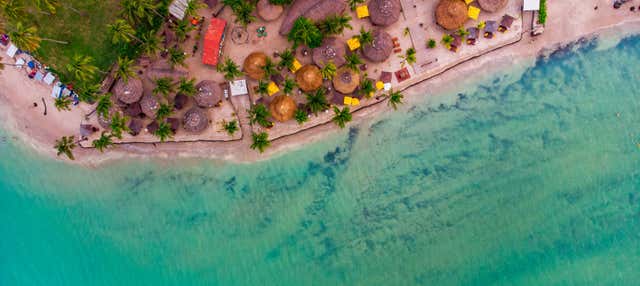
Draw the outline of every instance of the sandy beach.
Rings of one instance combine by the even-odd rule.
[[[633,34],[640,30],[640,12],[629,12],[630,5],[640,6],[639,0],[631,1],[618,10],[613,9],[610,0],[585,1],[577,0],[551,1],[548,8],[548,18],[544,34],[532,38],[526,30],[520,41],[469,60],[419,82],[405,85],[405,104],[402,109],[422,101],[425,94],[430,96],[449,91],[453,88],[460,88],[460,83],[469,84],[492,73],[517,66],[530,66],[539,55],[552,51],[583,37],[594,37],[604,33],[616,35]],[[47,156],[56,157],[53,147],[54,141],[64,135],[73,135],[78,133],[78,129],[84,114],[91,112],[92,106],[81,104],[70,112],[60,112],[55,109],[50,93],[50,87],[28,79],[24,71],[8,66],[0,74],[0,117],[3,122],[3,128],[13,135],[13,139]],[[262,154],[249,149],[251,128],[246,122],[246,115],[239,111],[238,116],[242,122],[243,140],[227,142],[202,142],[147,144],[120,144],[104,153],[88,148],[75,148],[76,163],[93,166],[115,159],[153,156],[163,158],[190,157],[207,158],[237,162],[249,162],[267,159],[302,145],[317,141],[336,132],[337,127],[330,122],[301,132],[274,140],[269,148]],[[363,108],[354,113],[352,125],[365,122],[379,114],[394,111],[383,102]],[[530,23],[532,17],[530,13],[524,13],[523,23]],[[46,102],[47,112],[44,116],[45,106]]]

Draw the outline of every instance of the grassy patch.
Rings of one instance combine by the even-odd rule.
[[[55,15],[48,15],[36,12],[34,8],[29,8],[30,12],[24,24],[35,24],[38,28],[38,33],[41,37],[70,42],[66,45],[43,41],[40,48],[36,51],[36,55],[40,60],[49,65],[65,79],[72,79],[64,67],[75,54],[92,56],[94,63],[99,69],[104,71],[108,69],[117,57],[118,51],[111,43],[110,36],[107,32],[107,25],[117,19],[120,9],[118,0],[62,0],[63,6],[59,8]],[[79,14],[72,10],[78,10]]]

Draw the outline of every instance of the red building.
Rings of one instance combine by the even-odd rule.
[[[213,65],[213,66],[217,65],[220,57],[224,40],[225,31],[226,27],[226,21],[222,20],[223,19],[212,18],[209,25],[204,37],[204,41],[203,56],[202,60],[204,64]]]

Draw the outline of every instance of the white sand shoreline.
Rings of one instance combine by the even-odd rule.
[[[607,0],[590,1],[568,0],[563,3],[552,3],[549,9],[549,20],[545,34],[535,38],[525,35],[522,40],[516,43],[461,63],[443,72],[417,84],[405,91],[405,108],[423,101],[419,94],[440,94],[462,89],[460,82],[467,86],[482,79],[472,75],[481,73],[488,77],[501,70],[511,73],[519,65],[523,70],[533,65],[537,57],[585,37],[596,37],[604,35],[620,38],[640,31],[640,13],[634,13],[627,10],[613,10]],[[336,133],[337,128],[332,124],[324,124],[274,141],[269,149],[263,155],[255,152],[243,141],[221,142],[166,143],[155,146],[148,144],[132,144],[120,145],[104,153],[100,153],[92,149],[75,148],[77,160],[72,162],[90,167],[122,159],[149,158],[203,158],[240,163],[247,163],[269,159]],[[20,101],[16,94],[0,94],[0,117],[3,121],[3,128],[23,145],[47,156],[56,157],[52,146],[55,139],[67,134],[56,132],[56,111],[52,111],[53,106],[49,106],[49,117],[30,126],[26,123],[34,120],[29,114],[18,111],[34,98]],[[385,103],[379,103],[355,112],[352,125],[361,124],[374,118],[381,113],[390,110]],[[11,81],[11,77],[0,76],[0,90],[21,90],[25,88],[20,86],[29,80]],[[580,10],[581,18],[567,17],[564,12],[568,9]],[[599,10],[593,10],[594,5],[599,5]]]

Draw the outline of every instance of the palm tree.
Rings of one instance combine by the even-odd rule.
[[[155,85],[157,86],[153,89],[153,93],[157,95],[157,94],[161,94],[166,97],[174,91],[174,83],[173,83],[171,78],[167,77],[163,77],[155,80]]]
[[[80,101],[88,103],[94,103],[99,94],[101,86],[99,83],[92,84],[90,83],[83,82],[76,92],[78,92],[78,96]]]
[[[345,107],[341,110],[337,107],[334,106],[334,112],[335,114],[332,120],[335,123],[341,128],[344,128],[346,124],[352,120],[352,115],[351,115],[349,107]]]
[[[317,115],[318,112],[328,109],[329,105],[325,95],[327,91],[323,88],[321,88],[312,93],[308,93],[306,94],[307,104],[311,112]]]
[[[363,64],[363,62],[359,56],[356,53],[346,54],[345,57],[346,61],[345,66],[350,69],[356,72],[359,72],[359,65]]]
[[[416,50],[412,47],[408,49],[407,49],[406,53],[407,54],[399,56],[404,60],[403,63],[404,66],[404,63],[411,64],[412,64],[416,62]]]
[[[85,82],[90,81],[98,70],[98,68],[92,64],[93,62],[93,58],[89,56],[85,56],[76,54],[66,66],[67,71],[73,74],[76,79]]]
[[[57,10],[57,6],[58,8],[60,6],[60,2],[57,0],[35,0],[35,3],[38,8],[44,12],[48,12],[47,11],[51,14],[56,14]]]
[[[189,21],[185,19],[185,20],[178,21],[176,25],[174,27],[174,31],[177,37],[179,42],[184,42],[186,39],[189,32],[193,31],[194,28]]]
[[[258,86],[256,88],[256,92],[261,95],[263,96],[268,95],[269,91],[269,85],[267,82],[263,81],[259,81],[258,84]]]
[[[133,39],[137,40],[140,44],[142,41],[135,36],[135,30],[126,21],[122,19],[118,19],[112,24],[107,25],[109,31],[112,35],[112,43],[114,44],[125,43],[129,43]]]
[[[332,15],[328,17],[322,21],[318,24],[319,29],[326,35],[334,35],[343,34],[345,27],[351,30],[354,28],[350,25],[351,17],[345,14],[340,15]]]
[[[108,132],[102,132],[101,136],[99,138],[92,141],[92,146],[96,149],[101,152],[104,152],[105,149],[114,144],[112,140],[112,135],[107,133]]]
[[[252,108],[248,110],[250,124],[252,125],[256,123],[263,127],[267,128],[271,128],[274,124],[270,121],[268,119],[271,115],[269,111],[264,104],[257,104],[250,107]]]
[[[184,95],[189,96],[194,96],[197,91],[195,85],[195,79],[189,79],[185,77],[181,77],[179,82],[178,85],[177,92]]]
[[[456,32],[462,39],[466,39],[465,38],[469,33],[464,27],[460,27]]]
[[[160,45],[162,41],[160,37],[156,35],[157,34],[153,31],[149,31],[148,33],[142,36],[142,40],[141,51],[148,56],[155,57],[156,53],[161,50],[161,49]]]
[[[172,108],[167,104],[161,103],[156,113],[156,120],[160,121],[158,122],[162,121],[170,116],[173,112]]]
[[[70,105],[72,102],[70,98],[66,97],[58,97],[57,99],[56,97],[54,104],[57,110],[60,111],[67,110],[65,111],[70,111]]]
[[[436,44],[436,40],[432,39],[429,39],[427,43],[427,47],[430,49],[431,49],[435,48],[437,43]]]
[[[362,95],[368,98],[371,98],[375,92],[376,90],[373,81],[367,78],[366,78],[361,82],[360,87],[360,89],[359,90]]]
[[[149,24],[151,24],[153,20],[153,16],[150,12],[157,14],[159,16],[164,17],[154,10],[157,8],[153,1],[154,0],[122,0],[121,3],[122,8],[122,12],[128,20],[129,20],[133,23],[139,23],[145,21]]]
[[[403,103],[402,101],[404,97],[402,93],[398,92],[390,91],[390,92],[388,95],[389,100],[388,105],[392,107],[395,110],[397,110],[398,105]]]
[[[117,60],[117,69],[115,74],[125,82],[128,82],[129,78],[135,78],[138,76],[137,75],[133,68],[134,60],[128,59],[130,58],[124,57],[119,57]]]
[[[305,111],[301,109],[297,109],[294,115],[294,117],[297,123],[301,125],[305,122],[309,120],[308,115]]]
[[[295,21],[291,30],[287,36],[288,41],[293,43],[293,47],[296,48],[301,44],[303,44],[309,48],[313,49],[320,46],[324,37],[322,33],[314,23],[310,19],[303,17],[299,17]]]
[[[330,61],[324,65],[320,70],[322,75],[324,79],[331,80],[332,80],[335,75],[337,71],[337,69],[335,65],[332,61]]]
[[[173,131],[168,123],[163,121],[159,123],[158,128],[153,134],[159,138],[161,142],[165,142],[166,140],[167,139],[173,137]]]
[[[197,13],[199,9],[206,8],[207,6],[203,3],[200,2],[200,0],[189,0],[186,7],[185,8],[184,12],[185,14],[185,18],[189,18],[193,16],[197,16]]]
[[[109,116],[109,113],[111,108],[113,104],[111,100],[111,95],[110,93],[106,93],[98,98],[98,101],[95,109],[94,112],[97,112],[99,116],[105,117],[105,118]]]
[[[442,44],[444,45],[449,49],[451,48],[451,44],[453,41],[454,40],[452,36],[448,34],[444,34],[442,38]]]
[[[227,57],[224,62],[225,63],[218,64],[216,68],[217,71],[224,74],[224,78],[227,80],[232,80],[237,77],[241,76],[243,74],[233,60]]]
[[[261,153],[263,153],[266,148],[270,146],[270,143],[268,139],[268,135],[265,131],[260,133],[252,133],[252,141],[253,141],[250,147],[251,149],[256,150],[256,149]]]
[[[73,150],[76,146],[75,137],[73,136],[64,136],[59,139],[55,141],[55,143],[54,147],[57,151],[57,156],[64,154],[71,160],[75,160],[74,156],[72,152]]]
[[[115,112],[111,118],[110,129],[111,127],[111,135],[119,139],[122,139],[122,133],[125,131],[130,131],[127,125],[127,120],[128,122],[129,118],[120,114],[120,112]]]
[[[223,0],[223,4],[230,7],[236,16],[236,22],[241,24],[245,27],[256,19],[253,12],[256,7],[255,2],[251,1],[241,0]]]
[[[293,53],[290,49],[287,49],[282,52],[279,54],[280,60],[278,66],[282,68],[292,69],[294,61],[295,61],[295,57]]]
[[[283,6],[291,4],[294,1],[292,0],[269,0],[269,2],[273,5],[279,5]]]
[[[283,84],[283,93],[286,95],[291,95],[295,87],[297,87],[297,85],[296,81],[292,79],[287,77],[284,81]]]
[[[366,44],[371,44],[373,41],[373,36],[371,32],[364,29],[364,27],[361,27],[359,34],[355,37],[358,39],[362,46],[363,46]]]
[[[270,78],[272,74],[273,75],[278,73],[277,69],[276,71],[276,66],[273,62],[270,57],[267,57],[264,65],[262,68],[265,74],[264,78]]]
[[[177,46],[169,49],[169,62],[172,68],[175,68],[175,66],[186,66],[185,62],[186,58],[186,56],[185,52],[178,47]]]
[[[239,130],[239,128],[237,120],[233,120],[229,122],[225,121],[222,122],[223,129],[230,135],[232,135]]]
[[[350,7],[352,11],[355,10],[358,5],[363,3],[367,0],[348,0],[349,7]]]
[[[8,34],[11,40],[14,44],[22,49],[30,51],[34,51],[38,49],[40,45],[42,39],[36,34],[38,29],[34,26],[27,27],[22,24],[22,22],[17,22],[12,26],[10,26],[8,30]]]

